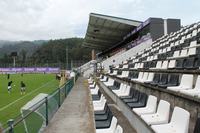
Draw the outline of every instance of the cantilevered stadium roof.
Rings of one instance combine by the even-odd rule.
[[[123,39],[123,37],[136,27],[140,25],[143,22],[127,19],[110,16],[92,13],[91,12],[89,19],[88,27],[87,28],[87,32],[84,39],[83,46],[101,51],[105,50],[113,46]]]

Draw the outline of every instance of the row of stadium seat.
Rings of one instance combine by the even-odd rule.
[[[190,114],[188,111],[176,106],[175,106],[170,120],[170,103],[166,101],[161,99],[159,102],[156,96],[150,95],[148,96],[144,93],[139,91],[139,90],[132,88],[128,85],[123,83],[121,83],[114,81],[113,85],[109,84],[108,86],[108,82],[113,80],[109,80],[112,78],[110,78],[106,81],[100,81],[104,83],[104,85],[108,88],[114,93],[135,113],[148,125],[157,133],[165,133],[163,132],[170,133],[174,132],[179,133],[187,133],[188,131],[189,126]],[[198,119],[195,128],[194,133],[199,133],[200,129],[200,119]],[[107,76],[101,76],[100,80],[101,80]]]
[[[89,87],[92,97],[94,110],[96,129],[96,133],[123,133],[123,130],[121,126],[117,124],[117,118],[114,116],[113,115],[109,107],[108,106],[106,98],[103,95],[100,91],[98,85],[90,78],[89,80],[88,78]]]
[[[183,93],[187,95],[200,97],[200,75],[197,76],[196,80],[195,80],[194,75],[190,74],[172,74],[162,73],[144,72],[134,72],[130,73],[129,71],[124,71],[123,70],[122,75],[113,75],[112,73],[109,75],[115,76],[119,78],[126,78],[132,81],[134,81],[152,85],[154,86],[158,86],[162,88],[165,88],[172,91]],[[112,84],[114,82],[111,78],[108,83]],[[193,82],[196,81],[197,82],[195,84],[193,88]],[[106,78],[105,76],[104,78]]]

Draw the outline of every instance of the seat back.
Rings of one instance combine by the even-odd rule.
[[[200,133],[200,119],[199,117],[196,121],[195,128],[194,129],[194,133]]]
[[[182,49],[184,50],[181,50],[180,56],[183,57],[183,56],[187,56],[188,50],[186,49]]]
[[[150,81],[153,81],[154,75],[154,73],[150,72],[148,75],[148,79],[146,80]]]
[[[169,63],[168,68],[174,68],[176,63],[176,60],[170,60]]]
[[[119,90],[123,90],[124,88],[125,86],[126,88],[126,84],[122,83],[121,82],[119,89]]]
[[[117,124],[117,118],[114,116],[112,116],[112,119],[110,127],[110,131],[113,132],[115,131]]]
[[[167,84],[168,80],[168,74],[162,74],[159,82],[161,84]]]
[[[124,76],[124,77],[128,77],[129,73],[129,71],[124,71],[126,72]]]
[[[156,68],[159,69],[162,67],[162,61],[158,61],[156,65]]]
[[[179,83],[179,75],[175,74],[171,74],[169,79],[168,83],[174,86],[177,86]]]
[[[172,117],[170,122],[178,132],[187,133],[188,133],[189,125],[190,113],[187,111],[181,108],[176,106],[174,109],[173,114],[172,112]]]
[[[134,98],[138,100],[139,100],[140,94],[141,93],[137,90],[135,90],[135,92],[133,96],[133,98]]]
[[[162,67],[163,69],[167,69],[168,67],[168,60],[164,61],[163,62]]]
[[[194,66],[195,58],[193,57],[189,57],[191,58],[187,58],[184,64],[184,68],[193,68]]]
[[[117,70],[114,70],[113,73],[115,76],[117,74]]]
[[[170,103],[166,101],[162,100],[161,99],[158,105],[157,112],[156,113],[163,117],[164,119],[165,117],[165,121],[166,119],[168,123],[169,119],[170,107]]]
[[[187,74],[183,74],[181,80],[180,86],[190,88],[192,88],[193,80],[193,75]]]
[[[147,98],[148,98],[147,94],[143,93],[141,93],[139,98],[139,102],[143,103],[144,105],[145,106],[146,106]]]
[[[148,72],[144,72],[142,79],[145,80],[147,80],[149,72],[148,74]]]
[[[127,86],[123,93],[125,94],[123,95],[129,95],[130,91],[130,86],[128,84]]]
[[[121,126],[119,125],[118,125],[115,130],[114,133],[123,133],[123,130]]]
[[[139,72],[138,79],[142,79],[144,72]]]
[[[200,76],[199,74],[196,81],[195,88],[193,89],[200,89]]]
[[[158,83],[160,80],[160,74],[156,73],[153,79],[153,82]]]
[[[174,67],[179,68],[183,68],[183,66],[185,59],[177,59],[176,62],[176,66]]]
[[[180,51],[175,51],[173,55],[173,57],[179,57],[179,55]]]
[[[189,55],[195,55],[196,53],[196,47],[193,47],[189,49],[188,54]]]
[[[148,98],[146,107],[151,109],[153,109],[151,110],[155,112],[156,111],[157,103],[157,97],[153,96],[154,95],[149,95]]]

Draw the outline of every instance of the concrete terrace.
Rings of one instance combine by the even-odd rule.
[[[58,111],[54,116],[45,130],[44,133],[94,133],[95,131],[95,124],[94,122],[92,105],[90,104],[91,99],[89,91],[87,88],[85,82],[84,84],[85,79],[81,77],[81,78],[78,79],[75,85],[70,93]]]

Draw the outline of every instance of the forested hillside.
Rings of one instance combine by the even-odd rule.
[[[70,38],[66,39],[61,39],[45,41],[34,41],[30,42],[26,41],[18,42],[14,42],[3,45],[0,49],[0,60],[1,66],[7,66],[4,64],[11,64],[12,62],[12,57],[10,56],[11,52],[12,52],[16,51],[18,54],[17,58],[16,63],[21,65],[17,65],[19,66],[26,66],[26,64],[36,64],[57,63],[66,63],[66,55],[68,55],[68,60],[69,62],[74,61],[81,61],[79,60],[85,61],[85,62],[90,60],[91,58],[91,50],[86,48],[83,48],[82,45],[83,39],[81,38]]]

